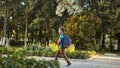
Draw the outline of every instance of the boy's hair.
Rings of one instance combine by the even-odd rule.
[[[63,27],[58,28],[63,32],[65,32],[65,28]]]

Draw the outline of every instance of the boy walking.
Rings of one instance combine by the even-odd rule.
[[[62,54],[67,63],[67,65],[71,65],[71,62],[69,61],[67,56],[65,52],[64,42],[65,40],[64,41],[65,36],[64,34],[65,28],[64,27],[60,27],[58,31],[59,35],[60,34],[59,38],[57,42],[59,46],[59,48],[56,53],[55,56],[55,60],[59,60],[58,59],[59,54]]]

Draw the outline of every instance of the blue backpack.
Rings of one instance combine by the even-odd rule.
[[[67,48],[71,45],[72,40],[71,39],[68,35],[64,35],[64,47]]]

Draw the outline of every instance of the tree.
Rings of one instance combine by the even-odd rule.
[[[33,10],[32,10],[34,18],[33,19],[29,26],[30,29],[36,32],[34,33],[36,34],[31,34],[35,36],[33,37],[37,37],[34,39],[38,39],[35,41],[38,41],[42,43],[45,43],[45,41],[48,45],[49,41],[50,40],[54,41],[56,37],[54,37],[58,35],[56,35],[58,27],[62,25],[65,18],[66,17],[61,18],[57,17],[55,13],[55,10],[57,5],[56,0],[51,0],[53,1],[47,0],[40,0],[42,1],[38,0],[34,5]],[[53,26],[54,25],[56,26]]]
[[[61,0],[63,1],[57,0],[58,4],[56,12],[58,13],[55,13],[59,16],[62,16],[62,13],[66,11],[70,14],[68,15],[83,15],[81,14],[82,12],[82,11],[86,10],[90,12],[92,12],[98,16],[100,18],[101,18],[102,23],[98,26],[95,33],[96,41],[97,45],[99,42],[102,42],[101,48],[104,49],[106,49],[105,41],[105,37],[107,33],[109,36],[110,41],[110,45],[109,49],[112,51],[113,50],[112,37],[114,34],[113,35],[114,31],[114,27],[116,27],[116,22],[115,24],[116,17],[115,12],[116,14],[116,9],[118,8],[119,4],[119,0],[83,0],[85,1],[81,0],[69,0],[69,3],[68,0]],[[71,5],[74,6],[78,7],[78,6],[82,9],[77,10],[77,8],[70,7]],[[81,12],[77,12],[75,11],[79,11],[82,10]],[[102,40],[102,41],[99,40],[103,39]]]
[[[82,7],[79,1],[77,0],[64,0],[60,1],[62,0],[57,0],[58,4],[56,10],[56,14],[61,17],[62,15],[63,17],[63,12],[68,11],[66,12],[70,15],[75,14],[80,14],[82,11]]]
[[[4,23],[3,30],[1,36],[2,36],[1,39],[1,45],[9,44],[9,32],[7,30],[9,29],[7,27],[10,22],[10,21],[12,18],[13,11],[12,13],[12,11],[15,7],[13,7],[18,5],[17,3],[20,1],[10,0],[8,1],[4,0],[0,0],[0,13],[1,11],[0,15],[4,18],[4,22],[2,23]],[[14,2],[14,6],[13,5]]]
[[[115,22],[116,24],[114,29],[116,37],[118,41],[118,46],[117,50],[120,51],[120,25],[119,27],[120,23],[120,7],[118,7],[116,11],[116,18]],[[119,4],[118,3],[118,5],[119,5]]]
[[[83,48],[86,49],[85,46],[87,46],[93,49],[96,47],[92,46],[96,44],[94,44],[95,40],[94,41],[95,37],[95,33],[96,29],[101,22],[100,18],[98,16],[91,12],[89,12],[85,10],[83,10],[85,11],[80,14],[82,15],[74,15],[67,19],[66,23],[65,21],[65,25],[67,32],[67,34],[70,35],[71,39],[72,38],[74,44],[76,44],[76,48],[78,49],[82,49],[81,46],[85,47]]]

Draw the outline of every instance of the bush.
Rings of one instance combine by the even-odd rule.
[[[55,53],[52,49],[51,51],[51,48],[45,47],[40,46],[42,45],[31,45],[26,48],[27,49],[21,48],[15,48],[8,46],[2,47],[0,50],[2,49],[2,54],[9,54],[7,55],[13,54],[17,55],[18,54],[21,56],[39,56],[50,57],[54,57]],[[67,52],[67,56],[70,58],[77,59],[85,59],[89,58],[93,55],[96,55],[96,52],[94,51],[90,51],[86,50],[80,51],[77,50],[73,52]],[[62,57],[61,55],[60,57]]]
[[[77,51],[70,53],[69,52],[67,53],[68,57],[72,58],[73,59],[86,59],[92,57],[92,56],[97,54],[96,53],[95,51],[87,51],[83,50],[85,51]]]
[[[52,51],[52,49],[48,47],[43,47],[42,45],[36,44],[38,45],[31,45],[27,46],[26,50],[28,53],[26,54],[30,56],[34,55],[41,56],[52,57],[55,53],[56,52]]]
[[[15,49],[9,46],[9,45],[5,45],[7,46],[1,47],[2,54],[11,54]]]
[[[25,55],[27,53],[24,48],[15,48],[8,45],[7,45],[3,47],[0,47],[0,49],[2,53],[2,54],[9,55],[14,54],[18,54]]]
[[[43,60],[29,59],[21,58],[15,57],[11,57],[10,56],[2,58],[2,62],[1,66],[0,64],[1,68],[59,68],[59,63],[57,61],[53,60],[47,60],[49,61]]]
[[[31,58],[33,59],[28,59],[26,56],[26,54],[29,52],[25,52],[27,51],[23,48],[17,48],[19,49],[14,48],[14,51],[10,54],[9,54],[5,53],[7,54],[3,53],[7,56],[2,57],[2,59],[0,59],[0,62],[3,62],[1,63],[0,64],[0,68],[59,68],[59,63],[57,61],[53,60],[47,60],[49,61],[43,60],[38,60]],[[5,47],[2,48],[3,50],[7,50],[6,49],[6,46],[5,49],[3,48]],[[7,48],[11,50],[11,47],[8,48],[7,46]]]

